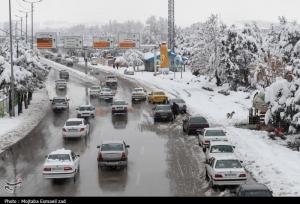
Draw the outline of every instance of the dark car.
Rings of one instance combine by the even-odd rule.
[[[273,197],[273,192],[268,189],[265,185],[261,184],[247,184],[240,186],[237,190],[237,197]]]
[[[60,79],[63,79],[68,80],[69,78],[69,73],[65,70],[63,70],[59,72]]]
[[[189,134],[187,135],[197,135],[199,131],[203,130],[204,128],[208,128],[210,127],[208,122],[204,117],[198,116],[192,116],[183,120],[183,131],[187,133]]]
[[[153,107],[154,122],[160,121],[164,120],[162,121],[174,121],[174,116],[170,105],[157,105],[157,107],[156,105],[154,109]]]

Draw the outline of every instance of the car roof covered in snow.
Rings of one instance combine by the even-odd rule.
[[[108,144],[122,144],[125,142],[121,140],[111,140],[109,141],[105,141],[101,144],[103,145]]]
[[[230,142],[222,141],[211,141],[210,146],[220,145],[224,145],[233,146]]]
[[[215,159],[218,160],[236,160],[240,161],[237,157],[236,155],[232,154],[222,154],[214,156]]]
[[[220,131],[224,131],[225,132],[224,128],[206,128],[203,130],[209,130]]]
[[[52,99],[57,100],[66,100],[68,98],[64,97],[55,97]]]
[[[82,105],[78,107],[82,108],[81,107],[83,108],[84,107],[94,107],[91,105]]]
[[[71,154],[71,152],[73,151],[64,149],[61,149],[54,151],[49,154],[50,155],[56,155],[67,154]]]
[[[68,122],[72,122],[70,121],[75,122],[80,122],[84,121],[84,119],[76,118],[71,118],[66,121]]]

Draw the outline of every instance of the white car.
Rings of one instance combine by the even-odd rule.
[[[60,90],[64,90],[67,89],[67,81],[63,79],[59,79],[61,80],[57,80],[55,81],[56,85],[56,89]]]
[[[125,69],[124,72],[125,75],[135,75],[135,72],[133,70],[129,69]]]
[[[114,75],[109,75],[105,77],[105,82],[106,86],[110,87],[114,87],[118,86],[118,80],[116,76]]]
[[[96,111],[94,106],[90,105],[83,105],[76,109],[77,111],[77,117],[80,118],[84,118],[95,117]]]
[[[49,154],[47,157],[43,167],[43,177],[46,179],[60,179],[73,178],[75,179],[76,174],[79,174],[80,170],[80,156],[75,154],[75,153],[70,150],[60,149]]]
[[[223,141],[227,142],[228,140],[226,133],[222,128],[204,128],[200,135],[199,133],[198,136],[199,145],[202,146],[204,151],[206,151],[206,149],[209,145],[211,142],[216,141]]]
[[[141,101],[139,100],[146,101],[147,99],[147,93],[145,89],[143,88],[135,88],[132,92],[132,101]]]
[[[68,110],[69,110],[69,101],[71,100],[65,97],[54,97],[54,98],[50,100],[52,104],[52,107],[53,111]]]
[[[126,101],[119,100],[115,100],[112,104],[112,115],[124,115],[128,114],[128,103],[124,102]]]
[[[100,86],[92,86],[89,90],[90,97],[99,97],[100,96],[101,88]]]
[[[210,182],[212,185],[212,187],[217,186],[237,186],[245,184],[247,180],[247,174],[244,168],[239,160],[233,155],[225,155],[227,156],[223,156],[213,157],[206,162],[206,177]]]
[[[88,122],[84,119],[72,118],[74,119],[69,119],[65,124],[63,128],[63,137],[66,138],[79,138],[87,136],[89,133],[90,126],[89,126]]]
[[[222,155],[230,155],[234,154],[235,150],[235,146],[233,146],[228,142],[221,142],[215,141],[217,142],[211,142],[208,148],[207,147],[206,155],[206,159],[208,160],[213,157],[216,157]]]
[[[112,100],[114,96],[114,95],[113,91],[109,88],[103,88],[100,93],[100,99],[107,100]]]

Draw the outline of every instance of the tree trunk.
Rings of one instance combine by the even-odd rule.
[[[28,96],[29,101],[28,99],[28,104],[29,106],[32,99],[32,93],[33,92],[29,91]]]
[[[9,92],[9,109],[10,117],[14,116],[13,115],[12,110],[12,105],[13,107],[12,103],[13,105],[12,101],[12,97],[11,90]]]
[[[216,80],[217,80],[216,84],[219,88],[222,84],[220,77],[218,76],[218,72],[216,69],[215,74]]]
[[[25,92],[23,96],[24,101],[25,109],[28,109],[28,94],[27,93],[29,92]]]
[[[20,115],[23,111],[22,112],[23,108],[23,96],[21,91],[17,93],[18,103],[18,115]]]

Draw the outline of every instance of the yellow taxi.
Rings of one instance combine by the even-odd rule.
[[[168,98],[164,92],[162,91],[155,91],[153,92],[148,95],[148,102],[153,104],[160,103],[166,104],[168,102]]]

